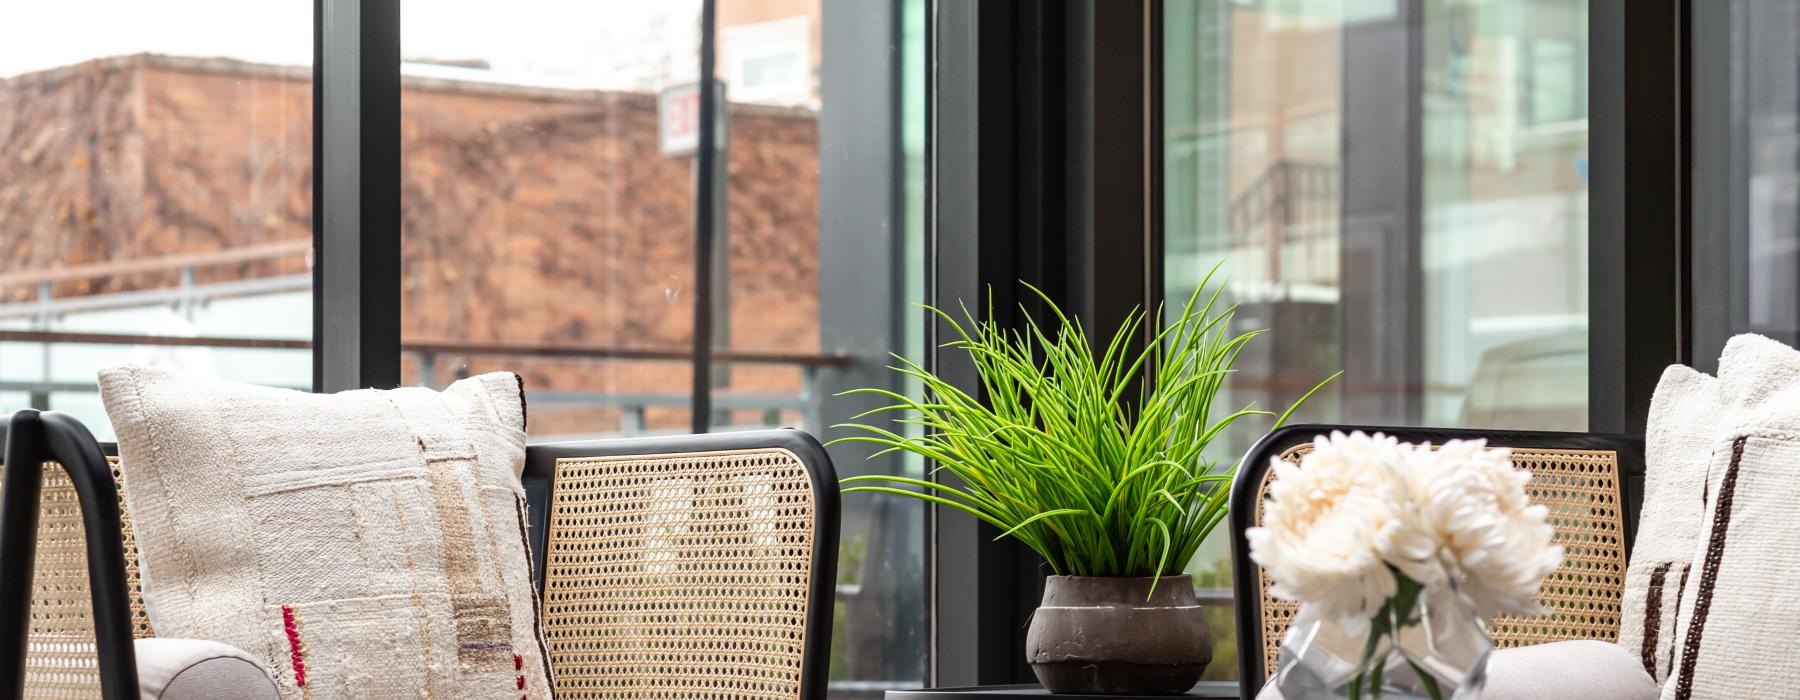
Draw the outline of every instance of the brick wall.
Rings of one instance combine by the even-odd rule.
[[[690,160],[658,154],[655,95],[542,89],[464,81],[407,78],[402,96],[403,330],[406,340],[686,348],[692,336],[692,175]],[[311,237],[311,71],[240,63],[142,55],[105,59],[0,81],[0,273],[215,250]],[[739,105],[729,116],[731,343],[734,348],[806,352],[817,350],[817,130],[814,112]],[[466,357],[471,372],[500,367],[521,370],[534,388],[679,394],[686,391],[689,371],[684,364],[552,361]],[[66,283],[55,292],[67,296],[173,286],[175,276],[163,272]],[[793,392],[799,385],[795,369],[735,368],[727,381],[732,390]],[[307,262],[293,258],[202,269],[200,282],[305,272]],[[618,418],[610,411],[561,411],[574,431],[610,429]],[[663,428],[686,422],[680,411],[661,411],[650,418]],[[32,299],[35,289],[0,289],[0,301]]]

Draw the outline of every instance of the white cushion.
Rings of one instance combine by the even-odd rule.
[[[1676,604],[1689,580],[1689,566],[1699,537],[1702,503],[1698,495],[1703,490],[1717,424],[1726,411],[1725,395],[1717,379],[1678,364],[1666,369],[1653,395],[1646,434],[1644,496],[1623,595],[1619,645],[1638,657],[1643,668],[1659,681],[1668,675],[1676,621]]]
[[[143,638],[135,641],[140,697],[144,700],[276,700],[280,692],[260,661],[241,650],[226,644],[204,640],[161,638]]]
[[[1800,574],[1800,531],[1793,527],[1793,508],[1800,496],[1800,385],[1781,375],[1761,381],[1744,381],[1734,393],[1740,398],[1715,442],[1705,487],[1700,534],[1690,565],[1690,581],[1679,603],[1673,665],[1661,696],[1673,700],[1696,698],[1793,697],[1800,643],[1787,620],[1800,605],[1800,589],[1792,584]],[[1767,338],[1739,336],[1730,342],[1757,351],[1759,367],[1733,361],[1731,345],[1721,363],[1721,382],[1727,381],[1727,371],[1784,375],[1784,359],[1795,352]]]
[[[1659,687],[1643,669],[1636,656],[1619,645],[1593,640],[1574,640],[1497,650],[1489,658],[1487,687],[1480,697],[1486,700],[1650,700],[1658,697]]]
[[[1718,487],[1733,438],[1742,434],[1743,427],[1761,418],[1784,392],[1800,390],[1800,352],[1760,335],[1744,334],[1731,339],[1722,352],[1717,380],[1683,366],[1671,366],[1664,372],[1652,400],[1646,434],[1644,497],[1623,596],[1619,644],[1635,655],[1659,683],[1675,672],[1682,630],[1690,613],[1683,601],[1697,582],[1694,566],[1709,512],[1704,499]]]
[[[441,393],[420,388],[324,395],[182,376],[165,370],[127,366],[101,371],[100,391],[118,435],[124,490],[139,549],[142,585],[151,623],[161,636],[217,640],[241,648],[270,668],[285,697],[340,697],[547,697],[549,671],[537,615],[524,529],[524,495],[519,479],[524,453],[524,405],[518,377],[509,373],[486,374],[456,382]]]

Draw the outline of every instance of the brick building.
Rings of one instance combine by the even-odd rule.
[[[402,92],[404,340],[686,349],[691,337],[692,171],[690,159],[664,157],[658,149],[655,94],[562,89],[506,84],[468,69],[469,79],[407,75]],[[0,274],[51,267],[149,259],[311,238],[311,70],[222,60],[143,55],[100,59],[0,80]],[[736,349],[808,352],[818,349],[818,124],[813,109],[739,105],[729,109],[729,346]],[[536,390],[673,394],[687,391],[687,363],[472,357],[449,360],[475,370],[518,368]],[[183,283],[173,269],[59,282],[53,294],[65,298],[171,287]],[[308,260],[297,255],[194,269],[194,283],[201,284],[305,273]],[[795,392],[801,375],[796,367],[732,367],[728,391]],[[561,425],[543,425],[547,432],[605,432],[622,420],[616,409],[588,407],[533,412]],[[647,410],[648,428],[683,426],[686,409],[669,406]],[[33,300],[39,289],[0,287],[0,303]],[[306,337],[311,327],[297,319],[290,337]]]

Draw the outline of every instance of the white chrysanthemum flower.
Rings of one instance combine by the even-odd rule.
[[[1305,603],[1308,615],[1331,619],[1367,619],[1395,593],[1397,582],[1387,558],[1399,550],[1416,556],[1418,528],[1408,513],[1407,486],[1403,472],[1405,456],[1394,439],[1378,435],[1372,437],[1359,432],[1348,436],[1338,433],[1315,439],[1314,448],[1297,466],[1277,459],[1271,464],[1275,474],[1268,490],[1261,526],[1246,532],[1252,558],[1268,572],[1274,596]]]
[[[1407,446],[1407,478],[1421,527],[1438,546],[1438,558],[1459,589],[1475,603],[1478,614],[1487,620],[1502,612],[1537,614],[1543,611],[1534,600],[1544,578],[1561,564],[1563,550],[1551,542],[1555,530],[1547,523],[1547,508],[1531,504],[1525,489],[1531,475],[1512,466],[1509,449],[1487,449],[1484,441],[1450,441],[1434,452],[1427,446]]]
[[[1453,441],[1434,451],[1429,445],[1400,445],[1392,438],[1360,434],[1321,436],[1298,466],[1275,459],[1262,525],[1247,532],[1252,558],[1268,572],[1274,596],[1304,603],[1302,613],[1308,617],[1364,623],[1397,589],[1396,571],[1433,591],[1446,592],[1451,581],[1486,620],[1502,612],[1540,613],[1535,597],[1545,577],[1560,565],[1563,553],[1554,543],[1545,507],[1531,504],[1525,489],[1531,475],[1513,467],[1508,449],[1487,449],[1484,441]]]

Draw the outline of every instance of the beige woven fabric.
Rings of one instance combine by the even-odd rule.
[[[1550,611],[1543,617],[1503,615],[1490,623],[1488,630],[1498,648],[1511,648],[1555,641],[1581,639],[1616,641],[1626,565],[1625,559],[1618,461],[1613,452],[1512,448],[1514,465],[1534,475],[1526,490],[1532,501],[1547,506],[1555,533],[1553,541],[1566,549],[1563,564],[1547,577],[1536,600]],[[1299,606],[1272,597],[1267,573],[1259,569],[1265,672],[1273,675],[1279,658],[1279,645]],[[1312,449],[1311,442],[1289,449],[1281,458],[1294,463]],[[1258,498],[1255,520],[1260,524],[1264,499]],[[1259,491],[1266,493],[1272,470],[1266,472]]]
[[[765,450],[558,460],[556,468],[547,544],[544,612],[559,695],[564,698],[791,699],[799,695],[814,537],[814,496],[804,464],[791,451]]]
[[[1623,599],[1619,644],[1638,658],[1646,671],[1659,683],[1669,675],[1677,616],[1676,606],[1689,581],[1689,565],[1699,538],[1703,501],[1698,495],[1703,491],[1718,421],[1728,412],[1720,381],[1679,364],[1665,370],[1653,396],[1646,435],[1646,469],[1644,497]]]
[[[38,540],[33,583],[32,612],[28,632],[25,697],[35,699],[92,698],[100,693],[86,552],[86,541],[77,494],[62,466],[47,462],[43,468]],[[134,534],[121,497],[122,532],[135,637],[141,638],[153,636],[139,594]],[[118,476],[118,460],[111,457],[115,480]]]
[[[197,380],[146,367],[118,367],[101,372],[101,394],[119,436],[126,499],[135,522],[148,616],[161,636],[215,640],[235,646],[264,661],[289,698],[442,697],[548,697],[549,672],[538,627],[523,528],[524,407],[517,376],[504,372],[459,381],[441,393],[416,388],[323,395],[225,382]]]

